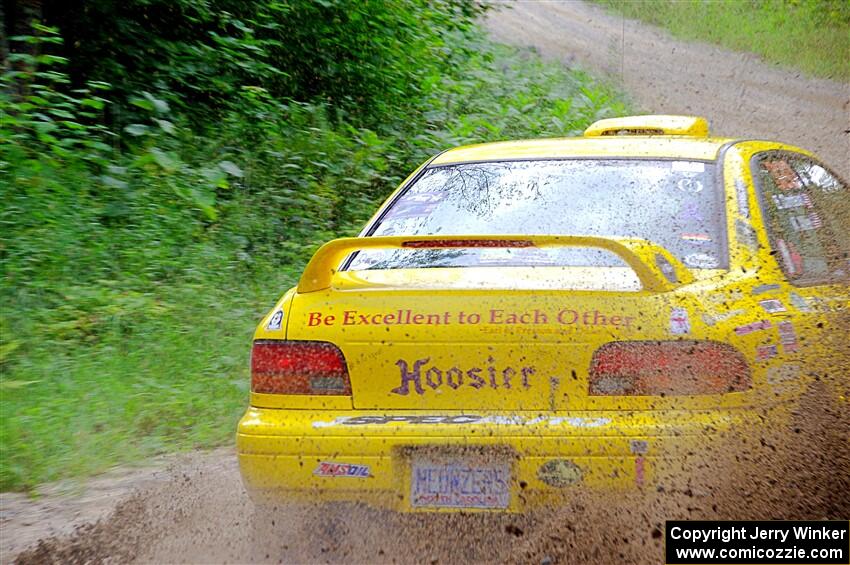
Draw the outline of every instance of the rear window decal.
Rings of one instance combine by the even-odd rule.
[[[704,218],[700,210],[699,202],[685,202],[683,205],[677,217],[680,220],[686,222],[692,222],[703,223]]]
[[[684,261],[685,265],[692,268],[713,269],[719,267],[719,261],[714,256],[704,253],[693,253],[685,256]]]
[[[680,190],[687,193],[694,194],[700,193],[703,189],[703,184],[700,180],[691,178],[680,178],[676,183],[676,187]]]
[[[693,161],[673,161],[671,164],[671,170],[681,172],[690,172],[701,173],[705,171],[705,164],[701,162]]]
[[[708,244],[712,242],[712,238],[708,234],[688,233],[682,233],[682,239],[692,243],[699,244]]]

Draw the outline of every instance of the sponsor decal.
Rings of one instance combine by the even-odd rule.
[[[283,314],[282,310],[277,310],[270,319],[267,326],[267,330],[279,330],[282,328],[282,324]]]
[[[752,295],[758,295],[779,290],[781,289],[780,285],[776,284],[763,284],[765,285],[760,285],[752,289]]]
[[[463,386],[470,387],[477,390],[486,387],[493,389],[531,388],[531,378],[535,373],[535,368],[528,366],[519,368],[509,367],[499,367],[495,365],[495,360],[490,356],[486,366],[463,369],[454,366],[450,368],[439,368],[435,366],[428,366],[430,358],[419,359],[412,363],[400,359],[394,364],[400,369],[400,385],[389,392],[403,396],[410,395],[411,387],[419,395],[425,394],[426,386],[433,391],[450,389],[456,390]]]
[[[438,424],[445,425],[486,424],[528,426],[542,424],[556,426],[563,425],[579,428],[593,428],[605,426],[611,423],[611,419],[602,417],[591,418],[573,417],[554,417],[540,416],[533,418],[526,418],[519,416],[505,416],[497,415],[485,416],[473,414],[463,414],[461,415],[388,415],[348,416],[338,417],[330,421],[313,421],[312,428],[322,428],[340,426],[383,425],[394,423],[416,425]]]
[[[765,311],[772,314],[787,311],[784,305],[779,299],[760,300],[759,304]]]
[[[701,180],[694,178],[680,178],[676,183],[677,188],[681,191],[692,194],[697,194],[703,190],[703,184]]]
[[[771,328],[772,326],[771,322],[767,320],[762,320],[745,325],[736,327],[734,330],[737,335],[747,335],[754,332]]]
[[[741,179],[735,179],[735,185],[737,202],[740,215],[746,218],[750,218],[750,211],[748,195],[747,186]]]
[[[808,302],[804,297],[794,291],[789,294],[789,299],[791,303],[794,308],[801,312],[811,312],[812,309]]]
[[[764,346],[758,346],[756,349],[757,361],[766,361],[775,357],[778,355],[778,345],[766,345]]]
[[[340,463],[328,462],[321,462],[312,473],[317,476],[332,477],[367,478],[371,477],[370,467],[367,465]]]
[[[597,310],[576,310],[565,308],[552,312],[548,312],[538,309],[515,311],[500,309],[490,309],[483,313],[466,311],[418,312],[412,309],[401,309],[390,312],[363,312],[356,310],[347,310],[338,315],[315,311],[307,313],[307,327],[328,326],[408,326],[479,325],[483,324],[496,325],[550,325],[590,327],[609,326],[631,329],[636,318],[632,316],[613,315]]]
[[[799,349],[796,332],[793,324],[789,321],[783,321],[778,324],[778,328],[779,338],[785,352],[790,353],[797,352]]]
[[[643,487],[645,480],[645,458],[640,456],[635,458],[635,483],[637,487]]]
[[[735,223],[738,240],[744,245],[754,250],[759,248],[756,232],[750,224],[739,219],[736,219]]]
[[[815,230],[822,227],[822,222],[819,216],[816,213],[812,212],[807,215],[790,216],[789,219],[793,229],[798,232]]]
[[[701,162],[689,161],[673,161],[671,164],[671,171],[684,172],[701,173],[705,171],[705,164]]]
[[[539,467],[537,474],[538,479],[549,486],[560,488],[566,487],[580,482],[582,477],[582,471],[576,464],[571,461],[562,459],[556,459],[548,461]]]
[[[686,334],[690,333],[691,329],[687,310],[680,308],[672,308],[670,316],[670,333],[676,335]]]
[[[776,242],[786,270],[791,276],[801,274],[803,270],[803,260],[793,243],[787,242],[784,240],[780,239]]]
[[[716,324],[730,319],[746,313],[745,309],[735,309],[724,313],[708,314],[703,314],[702,319],[707,325],[712,326]]]
[[[810,208],[812,207],[812,203],[808,194],[798,194],[796,195],[774,195],[773,199],[778,209],[784,210],[788,209],[801,207]]]
[[[694,253],[685,256],[684,261],[687,267],[709,269],[717,268],[719,264],[718,260],[712,255],[704,253]]]
[[[384,219],[395,221],[421,217],[429,215],[445,197],[448,193],[440,192],[424,192],[422,193],[406,195],[404,199],[398,201],[388,210]]]
[[[703,223],[704,219],[697,202],[689,202],[684,204],[678,215],[678,219],[684,222],[694,222]]]
[[[646,454],[648,451],[648,440],[630,440],[630,449],[631,453],[638,454]]]

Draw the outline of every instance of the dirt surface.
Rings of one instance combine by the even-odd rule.
[[[64,563],[436,563],[503,562],[534,563],[662,563],[664,521],[670,519],[844,519],[850,516],[850,411],[824,385],[807,395],[795,418],[799,426],[781,437],[766,429],[764,435],[731,438],[745,449],[723,449],[693,459],[658,486],[640,491],[605,493],[573,489],[568,504],[522,516],[506,514],[408,515],[351,504],[300,506],[285,504],[257,508],[243,489],[232,448],[161,459],[145,469],[116,470],[69,492],[65,485],[43,487],[39,500],[4,493],[0,521],[0,562],[25,564]]]
[[[510,44],[533,47],[546,57],[609,76],[631,96],[641,110],[654,113],[702,115],[710,120],[713,133],[723,136],[778,140],[813,151],[847,179],[850,171],[850,85],[827,80],[809,78],[796,71],[778,68],[762,62],[756,55],[731,51],[707,44],[677,40],[661,29],[609,14],[600,8],[583,2],[527,0],[507,3],[489,14],[486,25],[495,39]]]
[[[663,523],[668,519],[850,518],[850,408],[816,389],[798,413],[799,426],[784,437],[747,437],[744,455],[717,454],[683,469],[677,482],[643,492],[610,495],[578,491],[566,506],[526,515],[402,515],[355,505],[303,507],[285,504],[258,512],[242,487],[232,448],[160,459],[141,469],[118,469],[81,485],[61,484],[42,487],[37,498],[8,493],[0,494],[0,563],[174,563],[273,562],[424,563],[482,562],[563,563],[661,563]],[[626,21],[625,43],[621,38],[624,22],[583,4],[528,2],[489,16],[488,25],[500,40],[536,46],[543,54],[620,77],[642,106],[651,111],[709,115],[718,134],[774,137],[817,150],[847,175],[847,88],[827,81],[814,81],[763,65],[750,56],[727,53],[713,47],[680,43],[653,29]]]

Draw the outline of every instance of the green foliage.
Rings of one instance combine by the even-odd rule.
[[[753,0],[726,2],[687,0],[643,0],[639,2],[624,0],[593,0],[628,17],[648,22],[668,29],[675,35],[684,39],[710,41],[735,50],[757,53],[770,62],[797,68],[816,76],[845,81],[850,79],[850,3],[845,0]]]
[[[272,48],[256,60],[277,68],[258,85],[246,79],[267,72],[253,65],[243,70],[237,53],[214,54],[185,39],[190,31],[200,38],[209,20],[232,22],[239,10],[223,13],[218,2],[127,2],[128,7],[92,2],[88,10],[159,10],[190,21],[176,39],[166,33],[166,15],[152,23],[151,45],[182,41],[185,47],[141,63],[133,42],[104,60],[87,78],[112,76],[113,85],[93,81],[78,89],[66,72],[83,64],[45,52],[61,46],[56,30],[42,26],[15,40],[30,47],[0,79],[0,257],[2,264],[0,342],[0,489],[26,489],[46,480],[84,475],[161,452],[229,442],[247,393],[247,360],[251,331],[268,306],[292,283],[315,248],[328,239],[354,233],[402,178],[433,153],[454,145],[515,137],[576,134],[592,120],[626,113],[616,93],[585,76],[568,72],[529,53],[491,44],[470,22],[478,8],[459,2],[377,2],[362,9],[403,11],[384,14],[384,27],[406,20],[409,28],[371,33],[374,22],[357,21],[360,36],[332,40],[356,11],[330,26],[320,15],[340,3],[256,3],[255,21],[268,6],[299,13],[303,36],[328,42],[312,61],[324,60],[315,91],[277,91],[274,81],[287,81],[305,71],[287,59],[306,45],[277,55]],[[429,29],[409,51],[414,16],[422,17],[427,10]],[[112,25],[142,33],[143,21],[121,14]],[[222,55],[234,74],[199,69]],[[337,51],[348,42],[359,52],[345,63]],[[174,78],[193,66],[203,77]],[[225,81],[216,98],[207,90],[214,81]],[[255,39],[231,48],[251,52]],[[75,48],[84,53],[95,48],[83,43]],[[359,70],[355,62],[373,61]]]
[[[262,88],[276,99],[320,100],[336,112],[356,115],[378,124],[385,112],[413,104],[423,88],[422,77],[436,69],[450,67],[452,54],[443,36],[453,31],[470,29],[472,18],[484,8],[468,0],[316,0],[129,0],[122,2],[92,2],[88,0],[71,0],[46,4],[44,17],[62,29],[63,35],[75,44],[70,72],[76,81],[102,80],[114,83],[120,104],[131,94],[155,87],[197,122],[230,107],[244,86]],[[119,107],[126,113],[133,108]]]

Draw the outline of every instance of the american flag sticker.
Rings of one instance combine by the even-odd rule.
[[[690,333],[691,329],[687,310],[680,308],[674,308],[671,310],[670,321],[670,333],[676,335]]]

